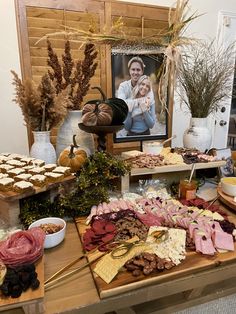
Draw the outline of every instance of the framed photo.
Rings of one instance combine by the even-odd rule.
[[[220,167],[219,168],[219,173],[221,177],[228,177],[235,176],[234,173],[234,165],[232,157],[232,153],[230,148],[226,148],[224,149],[216,149],[216,155],[219,159],[223,159],[226,160],[226,164],[224,166]]]
[[[112,51],[111,59],[112,69],[112,96],[115,97],[122,98],[127,104],[129,108],[129,113],[124,123],[124,128],[114,135],[114,142],[140,141],[162,139],[167,138],[168,134],[168,114],[161,103],[158,96],[158,90],[159,86],[158,73],[163,61],[163,53],[159,52],[152,52],[144,51],[138,54],[133,52],[126,54],[122,51]]]

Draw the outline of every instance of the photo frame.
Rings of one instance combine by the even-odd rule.
[[[163,62],[164,54],[160,51],[153,51],[143,50],[142,52],[132,51],[127,52],[117,49],[112,51],[111,57],[112,73],[112,96],[125,100],[131,113],[130,102],[132,109],[132,115],[130,114],[124,124],[124,128],[120,131],[114,134],[114,142],[146,141],[162,139],[166,139],[168,136],[168,114],[166,108],[164,108],[159,99],[158,94],[159,83],[158,76],[158,72]],[[142,75],[147,76],[151,87],[151,91],[146,95],[151,103],[152,109],[150,107],[149,111],[151,118],[155,121],[153,126],[149,127],[145,120],[146,115],[138,116],[138,114],[143,114],[135,108],[137,115],[134,111],[134,107],[137,108],[140,105],[135,103],[144,98],[140,95],[135,96],[135,91],[137,92],[138,89],[138,81],[135,89],[131,84],[131,70],[130,63],[136,58],[140,58],[142,61],[144,66]],[[130,86],[129,92],[125,91],[126,95],[122,94],[122,86],[127,86],[128,83]],[[142,130],[146,127],[148,131],[140,132],[135,131],[139,129],[139,124]],[[140,98],[134,101],[135,105],[134,106],[131,99],[135,99]],[[145,125],[141,126],[142,120],[144,120]],[[135,132],[131,129],[134,125]],[[125,97],[129,94],[128,98]],[[166,95],[168,94],[166,90]],[[141,86],[141,82],[139,86]],[[151,99],[153,99],[153,103]]]
[[[232,153],[230,148],[225,148],[223,149],[216,149],[216,156],[218,159],[222,159],[226,160],[226,164],[224,166],[220,167],[219,168],[219,173],[220,177],[228,177],[235,176],[234,173],[234,163],[232,157]]]

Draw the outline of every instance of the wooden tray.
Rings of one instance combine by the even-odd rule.
[[[36,270],[40,284],[39,288],[35,290],[29,289],[25,292],[22,293],[20,297],[16,298],[5,297],[0,294],[0,312],[9,309],[24,306],[28,304],[40,302],[44,297],[44,257],[43,257],[37,262],[36,266]]]
[[[33,192],[19,193],[13,191],[9,191],[5,192],[0,191],[0,200],[9,201],[14,201],[20,199],[36,194],[50,190],[57,187],[61,184],[66,184],[74,180],[75,180],[75,176],[71,175],[64,178],[64,179],[58,182],[48,184],[41,188],[42,187],[38,187],[34,186],[34,190]]]
[[[219,196],[219,200],[226,205],[231,209],[234,211],[236,211],[236,202],[234,202],[234,197],[228,195],[223,192],[220,186],[218,186],[217,191],[217,192]]]
[[[101,278],[96,275],[93,271],[95,264],[91,265],[91,271],[93,275],[96,286],[101,299],[105,298],[129,291],[135,289],[153,284],[155,284],[175,279],[183,275],[192,274],[200,271],[205,270],[211,269],[220,265],[236,261],[236,243],[234,252],[219,253],[213,256],[204,256],[195,252],[188,252],[185,260],[181,262],[181,264],[172,268],[171,270],[166,270],[162,272],[147,276],[143,276],[135,277],[130,273],[126,271],[122,272],[119,272],[117,276],[113,280],[110,284],[106,284]],[[81,238],[85,230],[85,229],[89,227],[85,225],[85,219],[79,217],[76,221],[77,228]],[[232,222],[236,222],[236,218],[230,217]]]

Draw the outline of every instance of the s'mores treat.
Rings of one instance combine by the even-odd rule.
[[[0,180],[0,191],[4,191],[5,192],[11,190],[14,183],[14,180],[11,178],[3,178],[1,179]]]
[[[6,164],[2,164],[1,163],[0,168],[1,173],[7,173],[9,170],[14,169],[14,166],[13,166]]]
[[[35,167],[33,168],[28,170],[28,174],[29,173],[33,175],[39,174],[43,174],[47,171],[42,167]]]
[[[10,176],[7,174],[0,173],[0,179],[6,178]]]
[[[56,173],[61,173],[65,176],[67,176],[71,174],[70,167],[64,167],[61,166],[57,167],[51,172]]]
[[[43,187],[44,186],[47,184],[47,177],[44,175],[40,175],[41,174],[37,175],[33,175],[30,179],[30,182],[34,185],[39,187]]]
[[[43,166],[46,171],[46,172],[50,172],[56,168],[58,166],[55,164],[47,164]]]
[[[52,183],[61,181],[64,177],[64,175],[60,173],[51,172],[47,172],[43,175],[45,175],[49,183]]]
[[[20,181],[13,184],[13,190],[18,193],[33,192],[34,192],[34,188],[32,183],[25,181]]]
[[[23,173],[22,174],[15,176],[14,179],[16,182],[23,181],[29,181],[32,176],[31,174]]]
[[[36,167],[41,167],[45,165],[45,161],[43,160],[37,159],[35,159],[31,162],[33,166],[34,165]]]
[[[22,162],[18,160],[10,159],[12,160],[8,160],[6,163],[9,165],[11,165],[15,167],[22,167],[26,165],[26,163],[24,162]]]
[[[7,172],[9,176],[13,178],[14,177],[21,174],[25,173],[25,170],[21,168],[14,168],[12,169]]]

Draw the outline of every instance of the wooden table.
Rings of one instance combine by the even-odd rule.
[[[129,313],[140,313],[144,314],[156,311],[160,313],[175,311],[224,296],[231,294],[236,292],[236,263],[230,263],[223,265],[218,265],[208,270],[195,272],[185,275],[173,280],[169,280],[159,283],[126,292],[115,296],[100,300],[93,279],[92,275],[88,267],[59,284],[50,290],[45,291],[44,304],[44,313],[48,314],[57,313],[83,314],[94,313],[96,314],[114,311],[124,314]],[[57,270],[81,254],[81,246],[75,225],[72,223],[68,223],[65,241],[57,247],[45,251],[45,280]],[[81,261],[73,267],[77,267],[87,261]]]

